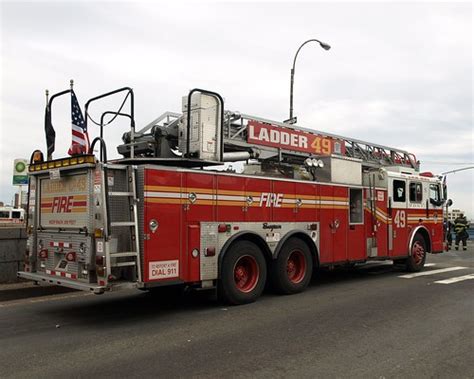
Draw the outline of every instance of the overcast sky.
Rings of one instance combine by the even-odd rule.
[[[244,2],[145,3],[113,2],[16,2],[1,2],[0,201],[10,202],[15,189],[11,184],[13,158],[29,158],[33,150],[39,148],[45,151],[44,122],[44,91],[47,87],[52,93],[67,89],[71,78],[75,80],[75,92],[81,104],[96,95],[124,86],[134,87],[138,129],[165,111],[181,111],[181,97],[194,87],[211,89],[224,95],[227,109],[276,120],[288,118],[290,67],[297,48],[305,39],[318,38],[330,44],[333,48],[327,52],[314,43],[306,45],[298,57],[295,76],[294,109],[299,125],[407,150],[414,153],[421,162],[422,168],[436,173],[473,165],[473,84],[472,77],[473,31],[471,3],[390,3],[356,2],[348,3]],[[447,176],[454,208],[461,208],[473,219],[474,169]],[[71,134],[69,97],[55,101],[53,120],[57,135],[55,158],[66,156]],[[113,150],[128,125],[122,121],[111,125],[106,134],[109,150]],[[91,109],[93,117],[98,118],[102,110],[116,110],[115,102]],[[91,127],[89,134],[94,137],[99,131]]]

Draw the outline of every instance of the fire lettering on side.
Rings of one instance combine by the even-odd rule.
[[[58,197],[54,197],[52,204],[51,212],[54,213],[71,213],[73,205],[73,200],[74,196],[60,196]]]
[[[270,207],[281,207],[283,198],[284,195],[280,193],[276,194],[277,193],[262,193],[260,197],[260,201],[259,205],[261,206]]]

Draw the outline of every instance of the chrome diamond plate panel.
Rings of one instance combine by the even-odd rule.
[[[200,257],[200,262],[201,280],[213,280],[218,278],[218,265],[219,257],[226,242],[235,235],[244,231],[252,232],[260,236],[267,244],[272,254],[277,253],[276,249],[280,241],[289,233],[296,230],[300,231],[306,234],[314,241],[319,253],[319,223],[314,223],[302,222],[296,223],[274,222],[270,223],[254,222],[243,223],[231,222],[226,223],[224,222],[214,223],[204,222],[200,224],[201,232]],[[230,225],[229,232],[218,233],[218,224],[225,224]],[[206,256],[206,249],[209,247],[216,247],[216,252],[215,256]],[[309,225],[316,225],[316,230],[309,230]]]

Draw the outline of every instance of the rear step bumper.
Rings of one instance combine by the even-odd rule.
[[[109,287],[96,285],[89,283],[85,283],[67,279],[62,277],[55,277],[47,274],[35,273],[21,271],[17,273],[17,277],[35,281],[39,283],[44,283],[62,286],[79,290],[90,291],[96,294],[101,294],[110,289]]]

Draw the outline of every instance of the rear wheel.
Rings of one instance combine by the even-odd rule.
[[[272,284],[276,291],[283,294],[291,294],[303,291],[308,285],[310,281],[313,265],[311,253],[306,243],[298,238],[290,238],[283,246],[276,260],[272,261],[271,274]]]
[[[232,245],[223,258],[221,270],[221,279],[219,285],[219,292],[221,299],[227,303],[235,305],[253,302],[261,295],[265,285],[267,273],[266,263],[262,253],[256,244],[249,241],[238,241]]]
[[[412,244],[410,248],[410,257],[407,258],[406,263],[406,267],[407,271],[413,272],[417,272],[421,270],[424,266],[426,258],[426,254],[427,252],[425,239],[419,234],[416,234],[413,240]]]

